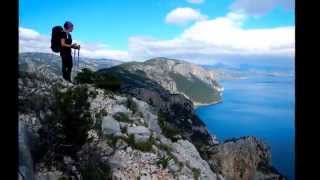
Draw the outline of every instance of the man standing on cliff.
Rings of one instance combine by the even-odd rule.
[[[74,44],[72,44],[72,37],[70,33],[71,32],[72,32],[74,27],[72,23],[68,21],[66,21],[63,26],[64,28],[61,34],[60,42],[61,44],[60,55],[62,59],[62,70],[63,78],[68,81],[71,82],[71,75],[73,64],[72,57],[72,53],[71,48],[76,49],[80,49],[80,45]]]

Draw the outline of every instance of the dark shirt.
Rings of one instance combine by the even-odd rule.
[[[67,37],[67,33],[63,31],[61,34],[61,40],[62,38],[65,39],[65,43],[69,45],[73,44],[72,43],[72,38],[70,32],[68,36]],[[61,47],[61,54],[70,54],[71,56],[71,48],[69,47]]]

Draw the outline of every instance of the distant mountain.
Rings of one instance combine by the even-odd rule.
[[[213,71],[218,75],[216,75],[218,80],[234,79],[245,78],[253,76],[293,76],[294,72],[294,66],[288,62],[287,66],[283,65],[274,65],[262,63],[261,64],[253,63],[251,64],[247,63],[243,63],[235,65],[226,64],[222,63],[216,63],[218,64],[210,65],[203,65],[203,67],[209,71]]]
[[[30,52],[28,53],[20,53],[19,56],[19,70],[23,71],[34,72],[35,70],[50,71],[50,72],[60,76],[61,74],[61,57],[58,55],[47,53]],[[91,69],[95,71],[99,69],[108,68],[123,63],[122,61],[110,59],[97,59],[81,57],[81,55],[80,54],[79,63],[79,68],[78,70],[85,68],[87,68]],[[78,60],[77,63],[74,63],[74,70],[77,70],[77,66]]]
[[[140,77],[152,80],[156,82],[164,88],[171,92],[173,94],[182,94],[196,104],[207,104],[214,103],[220,100],[220,92],[222,88],[216,80],[216,74],[212,71],[208,71],[200,66],[183,61],[179,60],[164,58],[155,58],[142,62],[135,62],[125,63],[114,67],[109,70],[108,69],[105,71],[111,71],[115,74],[120,72],[125,71]],[[101,73],[105,70],[100,70]]]

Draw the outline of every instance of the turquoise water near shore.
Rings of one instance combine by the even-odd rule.
[[[294,127],[295,121],[295,115],[294,76],[282,76],[260,75],[255,75],[245,79],[237,79],[220,81],[220,84],[224,87],[224,91],[222,95],[222,103],[212,105],[196,107],[196,113],[207,126],[210,132],[216,135],[220,141],[236,137],[247,136],[255,136],[265,142],[271,147],[272,157],[272,164],[283,174],[290,180],[294,180],[294,146],[295,131]]]

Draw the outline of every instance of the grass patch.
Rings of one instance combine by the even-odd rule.
[[[152,146],[155,142],[155,140],[152,135],[146,142],[137,142],[135,139],[134,135],[132,134],[130,134],[127,140],[127,143],[132,147],[135,149],[136,149],[140,150],[144,152],[148,152],[152,151]]]

